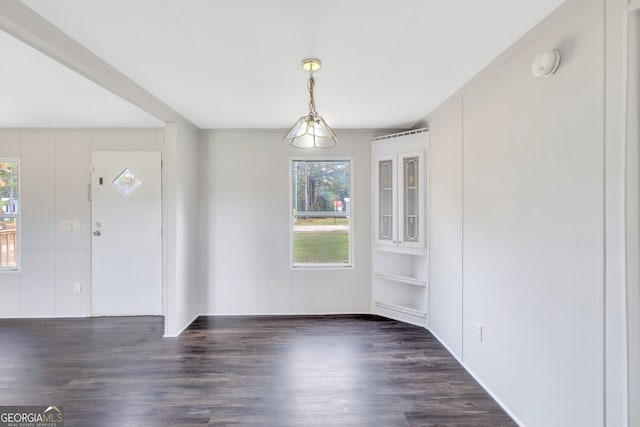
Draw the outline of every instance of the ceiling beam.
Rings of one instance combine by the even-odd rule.
[[[65,66],[83,76],[164,122],[189,121],[160,100],[73,39],[18,0],[0,0],[0,29],[20,40]]]

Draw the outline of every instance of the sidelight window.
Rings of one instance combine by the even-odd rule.
[[[19,163],[19,159],[0,159],[0,271],[19,271]]]

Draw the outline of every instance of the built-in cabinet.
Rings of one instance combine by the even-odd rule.
[[[427,325],[428,297],[427,188],[427,176],[428,134],[425,128],[401,133],[379,137],[373,140],[373,159],[372,172],[373,184],[373,238],[372,260],[373,270],[372,279],[373,313],[423,326]]]

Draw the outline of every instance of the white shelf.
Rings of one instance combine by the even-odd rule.
[[[394,311],[399,312],[413,316],[426,319],[426,312],[419,310],[414,307],[410,306],[406,306],[389,303],[381,301],[375,301],[375,305],[382,308]]]
[[[408,284],[421,287],[426,287],[427,285],[426,280],[422,280],[411,277],[393,274],[381,272],[374,272],[375,276],[382,279],[385,279],[394,281]]]

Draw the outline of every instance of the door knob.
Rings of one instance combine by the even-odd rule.
[[[93,232],[93,235],[96,236],[100,236],[101,234],[102,233],[98,230],[97,230]]]

